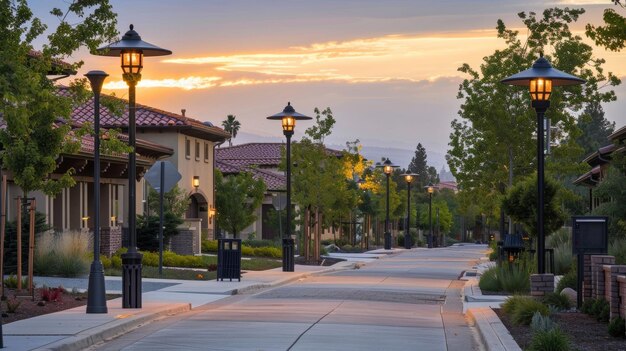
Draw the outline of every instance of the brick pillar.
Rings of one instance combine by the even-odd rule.
[[[100,239],[101,245],[100,252],[105,255],[110,258],[116,251],[122,247],[122,232],[121,227],[117,226],[118,227],[105,227],[101,228],[101,235]]]
[[[550,273],[548,274],[533,274],[530,276],[531,284],[531,296],[545,296],[547,293],[554,292],[554,274]]]
[[[593,299],[604,298],[605,294],[605,275],[603,267],[605,265],[611,265],[615,264],[615,257],[606,255],[590,255],[591,265],[591,294],[589,297]]]
[[[583,276],[583,301],[592,298],[596,298],[593,295],[594,288],[593,283],[593,263],[591,259],[592,255],[584,255],[584,262],[583,267],[584,265]],[[602,272],[602,268],[600,266],[599,271]]]
[[[622,275],[618,275],[620,276],[617,276],[617,280],[619,287],[619,302],[620,300],[619,313],[620,317],[626,319],[626,276]]]
[[[609,302],[610,308],[610,317],[611,319],[619,316],[619,307],[620,303],[619,292],[619,284],[617,280],[618,275],[622,275],[626,274],[626,265],[605,265],[603,267],[605,275],[605,299]]]

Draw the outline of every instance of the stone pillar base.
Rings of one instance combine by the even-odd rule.
[[[531,296],[544,296],[549,293],[554,292],[554,274],[550,273],[548,274],[532,274],[530,277],[531,292]]]

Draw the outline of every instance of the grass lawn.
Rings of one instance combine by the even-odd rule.
[[[142,268],[142,278],[149,278],[173,279],[188,280],[215,280],[217,275],[216,271],[206,271],[208,270],[197,271],[178,269],[163,268],[163,276],[159,275],[157,267],[143,265]],[[255,271],[266,270],[283,266],[281,260],[262,258],[252,258],[250,259],[242,259],[241,264],[241,269],[246,270]],[[217,266],[217,256],[201,256],[207,268],[211,265]],[[105,270],[105,275],[114,276],[121,276],[122,272],[121,269],[110,268]]]

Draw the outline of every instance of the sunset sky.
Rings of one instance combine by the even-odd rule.
[[[338,122],[328,143],[339,145],[359,138],[363,145],[414,150],[418,142],[424,144],[430,155],[429,161],[440,167],[447,148],[451,120],[456,117],[460,102],[455,97],[463,75],[456,70],[463,62],[477,68],[483,57],[504,46],[495,33],[496,20],[503,19],[509,28],[522,28],[516,13],[523,11],[541,12],[545,7],[560,6],[583,7],[588,11],[573,28],[582,34],[586,23],[600,24],[602,11],[612,5],[610,0],[501,1],[493,0],[384,0],[291,0],[287,1],[241,0],[113,0],[114,9],[118,14],[119,30],[123,35],[131,22],[144,40],[173,51],[173,55],[145,59],[143,77],[138,89],[138,102],[178,113],[184,108],[188,116],[219,125],[227,114],[234,114],[241,123],[241,135],[234,142],[282,140],[280,124],[265,120],[266,116],[279,112],[289,100],[298,112],[312,115],[314,107],[331,107]],[[121,80],[120,60],[81,53],[76,57],[86,60],[84,70],[101,69],[110,74],[105,86],[105,90],[126,98],[127,87]],[[605,105],[606,117],[620,126],[626,124],[626,87],[618,87],[618,102]],[[598,48],[596,55],[607,59],[606,68],[621,77],[626,76],[626,53],[611,53]],[[61,0],[49,1],[32,1],[38,15],[47,18],[44,9]],[[301,122],[295,128],[302,133],[312,122]]]

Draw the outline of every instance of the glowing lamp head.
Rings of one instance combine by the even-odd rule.
[[[193,176],[192,184],[195,189],[196,187],[196,191],[200,185],[199,176]]]
[[[552,80],[543,78],[537,78],[530,80],[529,84],[529,88],[531,96],[532,101],[549,101],[552,89]]]
[[[410,184],[415,180],[417,175],[412,173],[405,173],[407,174],[402,174],[406,183],[409,184]]]
[[[293,132],[295,128],[296,120],[293,116],[286,116],[282,118],[282,127],[284,132]]]
[[[125,74],[140,74],[143,67],[143,54],[141,50],[123,50],[120,55],[121,59],[121,65],[122,69]]]
[[[399,167],[395,165],[387,158],[383,163],[378,165],[377,167],[379,167],[383,169],[384,174],[385,174],[388,176],[392,174],[393,173],[393,169]]]

